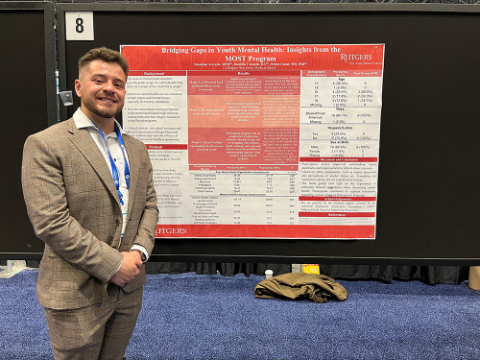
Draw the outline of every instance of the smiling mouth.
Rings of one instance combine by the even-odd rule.
[[[99,100],[104,102],[111,103],[115,103],[117,102],[113,100],[100,98]]]

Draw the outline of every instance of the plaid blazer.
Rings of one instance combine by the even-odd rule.
[[[133,244],[143,245],[150,255],[154,246],[156,225],[158,218],[157,198],[153,183],[152,167],[145,144],[125,133],[124,142],[128,155],[131,174],[127,224],[120,248],[119,243],[123,220],[120,204],[111,173],[105,160],[87,129],[77,129],[72,118],[28,137],[24,147],[22,170],[22,186],[29,217],[38,238],[45,242],[45,249],[40,265],[37,286],[37,298],[42,306],[55,309],[70,309],[82,307],[104,301],[107,297],[107,288],[109,281],[121,264],[122,258],[120,251],[129,251]],[[146,280],[145,269],[142,265],[140,275],[123,288],[127,293],[142,287]]]

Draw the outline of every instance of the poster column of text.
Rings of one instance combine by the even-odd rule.
[[[182,224],[190,220],[188,215],[189,207],[184,197],[185,190],[188,186],[188,159],[187,146],[188,136],[186,82],[186,71],[165,71],[161,72],[141,71],[130,71],[126,87],[127,93],[123,114],[125,131],[145,143],[149,153],[153,168],[153,176],[158,199],[159,212],[159,224]]]
[[[313,224],[346,225],[337,229],[342,231],[340,237],[356,237],[359,230],[369,229],[368,237],[373,239],[375,225],[380,119],[382,78],[380,71],[356,71],[352,70],[312,71],[303,71],[302,92],[301,137],[300,171],[301,175],[299,220],[301,224]],[[359,227],[353,225],[371,225],[372,227]]]

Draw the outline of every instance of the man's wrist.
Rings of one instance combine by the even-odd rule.
[[[134,246],[133,244],[131,251],[138,251],[140,255],[140,258],[144,264],[146,263],[148,259],[147,250],[144,250],[143,246],[136,244]]]

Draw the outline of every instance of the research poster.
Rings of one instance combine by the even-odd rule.
[[[121,53],[128,59],[130,68],[123,117],[124,130],[144,142],[150,155],[160,211],[156,237],[215,238],[375,239],[380,127],[385,44],[364,44],[310,45],[121,46]]]

